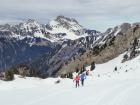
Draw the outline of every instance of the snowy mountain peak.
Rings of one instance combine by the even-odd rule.
[[[103,34],[107,35],[116,36],[116,35],[125,33],[128,29],[132,28],[132,25],[129,23],[123,23],[120,25],[116,26],[112,28],[108,28],[106,32]]]
[[[52,42],[62,42],[66,40],[75,40],[82,37],[91,36],[98,36],[99,32],[95,30],[89,30],[84,28],[80,25],[79,24],[76,20],[72,18],[68,18],[63,16],[59,16],[55,19],[51,21],[46,25],[41,24],[35,20],[33,19],[28,19],[27,21],[20,23],[16,25],[12,25],[12,26],[8,24],[0,26],[0,36],[4,37],[7,36],[11,38],[13,38],[13,37],[21,40],[27,37],[32,37],[32,38],[36,37],[40,37],[41,38],[46,39]]]
[[[52,35],[50,36],[56,39],[54,40],[60,40],[58,41],[62,40],[61,41],[69,39],[71,40],[75,40],[79,38],[89,36],[93,36],[98,37],[101,33],[95,30],[90,30],[86,29],[82,26],[73,18],[69,18],[62,16],[57,16],[56,19],[53,20],[49,22],[49,24],[47,26],[47,31]]]
[[[72,22],[78,24],[78,20],[77,22],[74,18],[70,18],[63,16],[57,16],[56,21],[64,23],[62,22]]]
[[[29,23],[31,23],[38,22],[34,19],[28,19],[27,22]]]
[[[80,24],[79,26],[79,24],[76,20],[72,18],[68,18],[63,16],[58,16],[57,18],[52,21],[50,21],[49,25],[52,27],[57,28],[61,28],[59,27],[67,29],[68,30],[79,30],[83,28]]]
[[[40,23],[32,19],[28,19],[25,23],[22,24],[24,28],[38,28],[38,29],[43,27],[39,24]]]

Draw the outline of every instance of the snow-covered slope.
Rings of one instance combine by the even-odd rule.
[[[17,75],[15,80],[11,82],[6,82],[0,81],[0,96],[1,102],[0,100],[1,105],[139,105],[140,101],[139,99],[140,95],[140,89],[139,91],[140,85],[140,76],[139,78],[140,72],[140,56],[130,61],[124,62],[126,63],[121,63],[122,57],[124,55],[120,55],[120,56],[111,61],[108,62],[104,64],[98,65],[96,65],[96,69],[94,70],[93,75],[89,76],[85,81],[85,86],[83,87],[75,88],[74,83],[72,80],[68,79],[62,79],[60,83],[61,84],[54,84],[54,82],[58,79],[54,78],[43,79],[33,78],[25,78],[27,79],[17,77]],[[117,65],[118,71],[114,72],[114,67],[116,67]],[[128,72],[125,71],[128,70]]]
[[[114,59],[109,61],[109,62],[102,64],[98,64],[97,63],[96,68],[92,73],[94,78],[99,77],[108,77],[111,78],[109,77],[117,78],[115,77],[120,78],[139,78],[140,73],[139,68],[140,70],[140,56],[137,57],[131,60],[129,60],[125,62],[122,63],[123,58],[124,54],[121,54],[121,55]],[[90,65],[89,67],[86,68],[89,69],[90,69]]]

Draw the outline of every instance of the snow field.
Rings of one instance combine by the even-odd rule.
[[[46,79],[32,78],[26,77],[28,78],[20,78],[16,76],[14,81],[8,82],[0,81],[0,101],[1,105],[139,105],[140,101],[139,99],[140,95],[140,64],[140,56],[130,61],[124,62],[126,63],[121,63],[121,60],[123,55],[120,55],[120,56],[104,64],[96,65],[96,69],[90,74],[85,81],[85,85],[84,87],[80,86],[79,88],[75,88],[75,84],[73,80],[67,79],[61,79],[61,81],[59,84],[55,84],[55,81],[59,79],[55,78],[50,78]],[[117,66],[118,70],[114,72],[114,66]],[[128,72],[125,72],[127,68]],[[86,68],[89,69],[89,67]],[[100,77],[97,76],[100,75]]]

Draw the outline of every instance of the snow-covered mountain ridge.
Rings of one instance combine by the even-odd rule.
[[[3,37],[8,37],[12,38],[13,37],[18,39],[22,39],[26,37],[38,37],[46,39],[52,42],[55,42],[69,40],[74,40],[79,38],[84,37],[91,35],[97,36],[98,37],[101,33],[95,30],[89,30],[84,28],[80,25],[79,24],[76,20],[72,18],[68,18],[63,16],[58,16],[57,18],[51,21],[46,25],[45,24],[41,24],[38,22],[34,20],[30,19],[27,21],[23,23],[20,23],[16,25],[11,25],[7,24],[3,25],[0,25],[0,36]],[[93,31],[89,33],[88,31]]]
[[[0,39],[1,43],[0,54],[0,71],[7,70],[9,67],[28,62],[31,62],[27,64],[29,64],[33,61],[36,62],[32,59],[40,59],[39,57],[45,56],[49,57],[44,61],[49,63],[48,59],[54,56],[59,57],[59,56],[58,52],[62,53],[60,54],[62,58],[67,58],[63,60],[65,61],[71,59],[71,57],[86,49],[89,42],[91,47],[102,35],[101,33],[95,30],[89,30],[82,27],[75,19],[71,18],[67,18],[63,16],[58,16],[57,18],[51,21],[46,25],[40,23],[34,20],[30,19],[28,21],[14,25],[7,24],[3,25],[0,25]],[[70,50],[68,50],[68,46],[69,46],[73,49],[75,49],[72,54],[70,54]],[[43,63],[40,62],[38,67],[42,69],[44,63],[42,62]],[[45,69],[49,69],[47,65],[45,65]],[[63,49],[67,49],[65,52]],[[9,60],[13,62],[8,62]],[[65,55],[62,54],[66,53],[65,54]]]
[[[41,24],[31,19],[26,22],[15,25],[10,25],[8,24],[0,26],[0,37],[1,41],[0,58],[0,67],[1,71],[6,70],[13,66],[16,66],[22,64],[26,64],[35,70],[41,73],[39,76],[44,77],[60,75],[64,73],[74,72],[76,68],[82,69],[81,68],[86,65],[90,65],[94,61],[97,63],[104,63],[116,57],[120,54],[124,53],[126,51],[130,44],[136,37],[139,38],[139,34],[140,30],[139,23],[134,24],[124,23],[121,25],[108,29],[105,33],[101,33],[95,30],[86,29],[78,23],[75,19],[62,16],[58,16],[57,18],[51,21],[47,25]],[[7,62],[10,60],[11,62]]]

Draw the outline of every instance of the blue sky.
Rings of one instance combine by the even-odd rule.
[[[80,24],[87,28],[96,29],[100,31],[104,31],[108,28],[113,26],[118,25],[124,22],[129,22],[131,23],[136,22],[140,22],[140,0],[0,0],[0,23],[2,24],[8,22],[18,22],[22,20],[26,20],[30,18],[36,19],[37,20],[42,23],[46,23],[50,20],[54,19],[56,16],[61,15],[74,18],[79,21]]]

